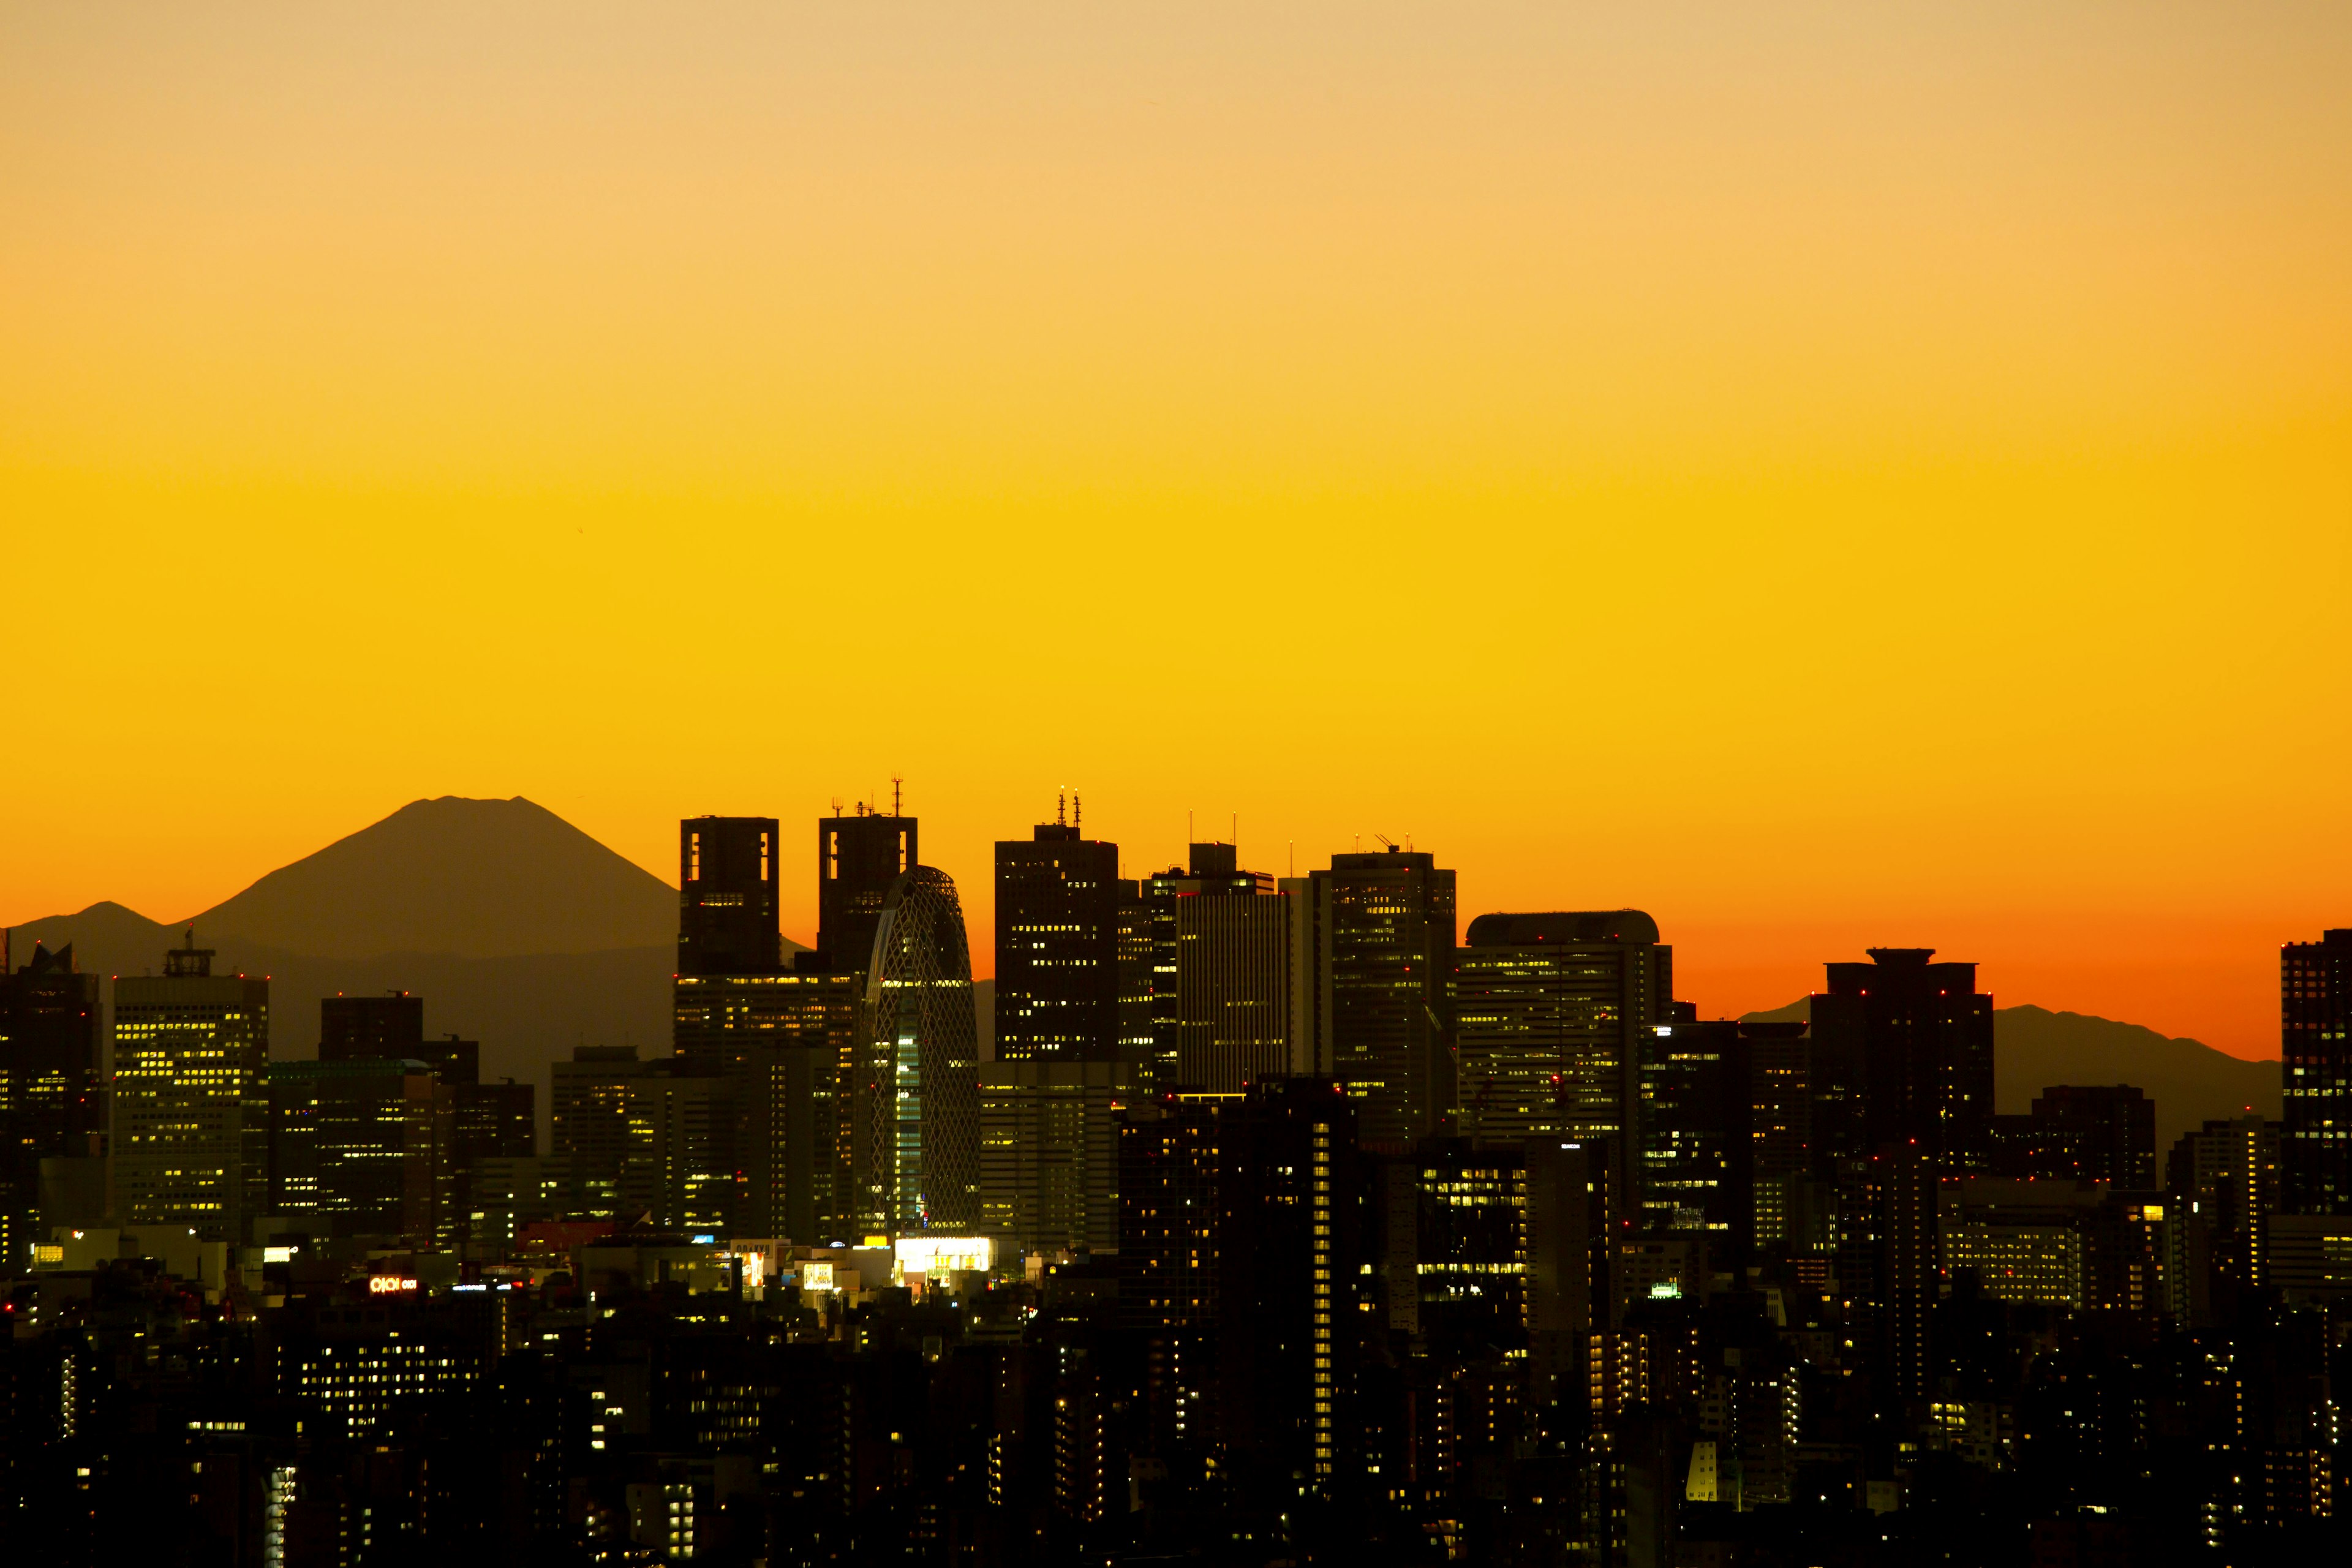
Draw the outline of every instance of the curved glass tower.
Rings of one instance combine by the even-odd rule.
[[[978,1100],[977,1035],[968,942],[953,880],[937,868],[917,865],[891,883],[877,929],[866,994],[856,1110],[857,1188],[862,1226],[871,1233],[896,1235],[923,1231],[968,1231],[977,1224]]]

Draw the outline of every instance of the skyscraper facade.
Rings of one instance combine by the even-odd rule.
[[[995,847],[996,896],[995,1056],[999,1060],[1116,1060],[1119,1031],[1118,949],[1120,899],[1117,844],[1083,838],[1075,820],[1036,826],[1032,840],[999,841]]]
[[[968,943],[960,901],[952,879],[933,868],[918,866],[898,879],[886,898],[867,980],[856,1084],[856,1213],[862,1227],[878,1234],[968,1230],[978,1223],[977,1033]]]
[[[420,1061],[353,1057],[340,1060],[276,1062],[268,1067],[269,1212],[319,1215],[335,1236],[372,1236],[417,1247],[432,1247],[442,1229],[443,1210],[452,1194],[453,1098]]]
[[[1482,1142],[1513,1144],[1535,1138],[1587,1142],[1606,1137],[1622,1155],[1637,1123],[1634,1107],[1639,1066],[1658,1026],[1672,1023],[1672,949],[1660,942],[1656,923],[1641,910],[1483,915],[1471,924],[1468,945],[1451,954],[1454,1025],[1463,1131]]]
[[[268,985],[267,979],[211,974],[212,950],[194,948],[192,930],[184,946],[168,952],[163,976],[122,976],[116,981],[113,1026],[114,1160],[118,1211],[125,1224],[189,1226],[208,1238],[240,1243],[247,1220],[267,1199],[268,1105],[262,1076],[268,1064]]]
[[[680,974],[721,975],[773,973],[780,965],[781,948],[778,892],[779,823],[775,818],[703,816],[680,823],[680,913],[677,964]]]
[[[1316,1068],[1335,1077],[1357,1103],[1360,1138],[1367,1150],[1401,1154],[1422,1137],[1443,1131],[1454,1103],[1452,1063],[1445,1047],[1449,968],[1456,934],[1455,873],[1435,867],[1433,855],[1392,847],[1382,852],[1341,854],[1307,879],[1307,905],[1297,911],[1304,945],[1313,952],[1313,998],[1303,1007],[1314,1048],[1294,1047]]]
[[[1292,1068],[1290,1033],[1297,976],[1293,973],[1297,893],[1276,891],[1272,876],[1239,869],[1232,845],[1192,845],[1191,877],[1165,884],[1172,896],[1175,1044],[1174,1083],[1187,1088],[1237,1094],[1260,1076],[1287,1074]]]
[[[101,1052],[99,977],[78,973],[70,944],[54,954],[37,944],[24,965],[11,970],[5,938],[0,938],[0,1269],[28,1268],[30,1248],[56,1222],[41,1211],[40,1181],[43,1162],[102,1158],[108,1115]]]
[[[1980,1167],[1990,1144],[1993,1093],[1993,998],[1976,990],[1973,963],[1932,963],[1933,949],[1873,948],[1870,963],[1833,963],[1827,965],[1828,990],[1811,998],[1815,1146],[1823,1159],[1867,1156],[1890,1144],[1917,1145],[1956,1174]]]
[[[318,1060],[328,1061],[423,1059],[424,1014],[422,996],[404,991],[372,994],[337,995],[321,999]]]
[[[890,815],[860,804],[856,815],[820,818],[817,825],[819,871],[817,950],[824,966],[833,972],[863,973],[871,958],[874,938],[888,892],[898,879],[919,863],[919,819],[898,815],[895,799]]]
[[[2286,944],[2282,951],[2283,1206],[2285,1213],[2304,1215],[2352,1215],[2352,929],[2327,930],[2319,942]]]
[[[1031,1252],[1080,1251],[1108,1256],[1118,1248],[1118,1117],[1134,1093],[1132,1068],[1120,1062],[1030,1061],[985,1063],[979,1069],[979,1229],[996,1239],[999,1257],[1018,1258]]]

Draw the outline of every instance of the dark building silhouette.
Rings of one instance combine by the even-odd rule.
[[[95,1163],[101,1188],[108,1117],[101,1048],[99,976],[79,973],[70,944],[53,954],[37,943],[24,966],[12,968],[5,933],[0,933],[0,1270],[29,1268],[31,1248],[55,1224],[76,1221],[43,1215],[41,1197],[42,1165],[62,1162]]]
[[[1353,1100],[1330,1079],[1263,1079],[1221,1111],[1219,1135],[1219,1272],[1217,1309],[1222,1411],[1230,1461],[1246,1477],[1291,1483],[1291,1494],[1331,1498],[1357,1449],[1355,1418],[1361,1208]]]
[[[1237,1103],[1240,1097],[1164,1090],[1126,1106],[1118,1126],[1118,1257],[1122,1318],[1134,1325],[1170,1329],[1201,1326],[1215,1319],[1219,1236],[1220,1106]]]
[[[1078,824],[1057,808],[1057,822],[1036,826],[1032,840],[998,841],[996,847],[994,1055],[998,1060],[1115,1060],[1120,1037],[1118,944],[1121,894],[1116,843],[1081,838]]]
[[[269,1206],[273,1215],[316,1215],[338,1236],[395,1238],[410,1247],[431,1247],[439,1234],[451,1182],[452,1095],[422,1063],[396,1058],[355,1058],[338,1061],[278,1061],[268,1068]]]
[[[674,1070],[681,1074],[737,1079],[735,1147],[743,1179],[743,1205],[732,1222],[740,1234],[819,1243],[855,1237],[844,1206],[848,1200],[851,1155],[849,1094],[857,1053],[858,1013],[865,993],[863,970],[833,973],[815,965],[762,976],[679,976],[674,985]]]
[[[2352,1215],[2352,928],[2326,931],[2320,942],[2284,944],[2282,957],[2283,1209],[2294,1215]]]
[[[2056,1179],[2101,1182],[2133,1191],[2149,1191],[2157,1185],[2155,1105],[2139,1088],[2129,1086],[2053,1086],[2043,1089],[2028,1115],[1993,1117],[1986,1167],[1992,1175],[2012,1179]]]
[[[886,899],[865,996],[859,1058],[855,1078],[855,1216],[865,1232],[897,1235],[930,1230],[968,1233],[978,1222],[978,1144],[977,1034],[968,942],[959,898],[951,879],[933,868],[919,866],[898,879]]]
[[[1422,1138],[1445,1131],[1454,1102],[1453,1063],[1446,1047],[1449,970],[1456,932],[1455,873],[1435,867],[1433,855],[1392,847],[1381,852],[1334,855],[1330,868],[1311,872],[1299,914],[1303,952],[1311,955],[1312,974],[1300,974],[1303,996],[1293,1048],[1298,1065],[1339,1079],[1357,1104],[1360,1139],[1367,1150],[1402,1154]]]
[[[1643,1051],[1638,1077],[1634,1185],[1640,1228],[1653,1236],[1691,1235],[1706,1237],[1716,1268],[1746,1268],[1763,1250],[1780,1251],[1788,1238],[1789,1184],[1807,1173],[1809,1111],[1805,1085],[1807,1025],[1801,1022],[1697,1020],[1691,1004],[1676,1003],[1675,1021],[1654,1027]]]
[[[551,1063],[551,1153],[567,1163],[588,1212],[605,1218],[651,1208],[656,1178],[656,1124],[647,1109],[650,1080],[667,1075],[668,1062],[640,1059],[635,1047],[579,1047],[569,1060]]]
[[[1186,1073],[1179,1060],[1182,1023],[1180,917],[1187,897],[1271,894],[1276,889],[1270,875],[1240,869],[1235,845],[1213,841],[1191,844],[1186,866],[1173,866],[1122,888],[1118,922],[1119,1005],[1122,1050],[1141,1064],[1149,1079],[1160,1084],[1197,1087],[1202,1080]]]
[[[680,822],[680,913],[677,973],[689,975],[736,975],[774,973],[780,965],[782,947],[778,898],[779,823],[775,818],[702,816]]]
[[[1823,1159],[1869,1155],[1886,1144],[1916,1144],[1957,1173],[1980,1166],[1990,1142],[1993,1096],[1993,998],[1977,992],[1973,963],[1931,963],[1933,949],[1874,948],[1870,963],[1832,963],[1827,965],[1828,989],[1810,1001],[1815,1152]]]
[[[339,995],[321,999],[319,1060],[329,1061],[423,1059],[424,1016],[422,997],[404,991],[379,994]]]
[[[875,934],[887,894],[897,879],[920,863],[918,817],[898,815],[895,799],[888,816],[860,802],[856,815],[820,818],[817,824],[819,927],[816,952],[823,966],[835,973],[863,974],[871,959]]]

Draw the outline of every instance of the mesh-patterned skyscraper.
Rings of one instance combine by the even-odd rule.
[[[978,1053],[970,955],[960,900],[952,879],[933,868],[917,866],[896,880],[883,905],[866,989],[865,1034],[856,1086],[856,1198],[865,1226],[877,1233],[969,1230],[978,1225]]]

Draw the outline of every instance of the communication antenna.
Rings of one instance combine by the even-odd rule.
[[[1072,804],[1072,827],[1074,832],[1078,830],[1082,819],[1080,799],[1077,792],[1073,791],[1071,798]]]
[[[844,803],[842,797],[831,797],[831,804],[833,814],[837,819],[842,816]]]
[[[901,792],[903,781],[901,775],[893,775],[893,805],[892,816],[896,818],[901,815]]]
[[[1385,835],[1375,832],[1374,837],[1379,839],[1389,851],[1393,852],[1399,847],[1394,841],[1389,838]]]
[[[1056,826],[1067,826],[1066,807],[1066,786],[1058,786],[1057,791],[1056,819]]]

